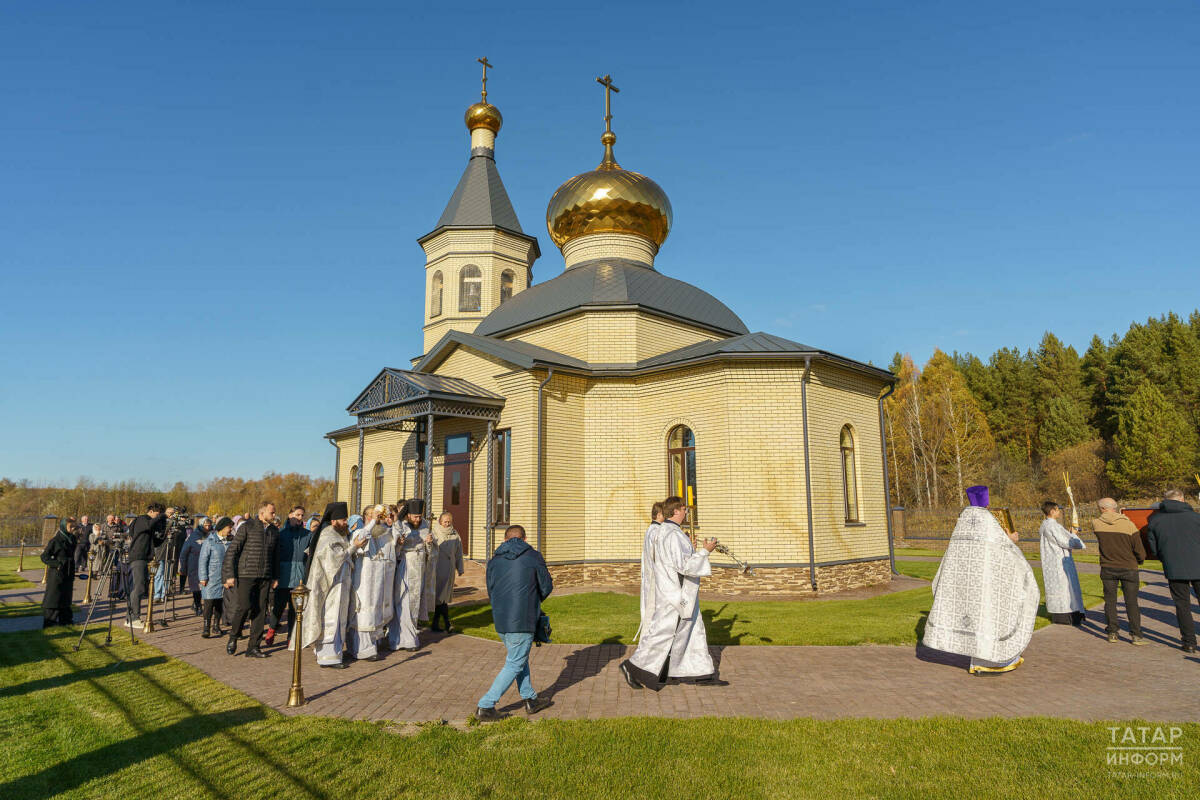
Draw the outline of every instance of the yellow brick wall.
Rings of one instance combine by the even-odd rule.
[[[800,389],[802,365],[765,362],[726,362],[633,378],[586,378],[556,372],[545,393],[545,557],[552,562],[638,559],[650,505],[668,494],[666,439],[674,424],[687,424],[696,435],[699,520],[698,533],[717,536],[744,558],[758,564],[808,564],[808,547]],[[877,398],[882,388],[875,380],[824,363],[814,363],[809,388],[809,419],[813,482],[815,549],[817,563],[888,555]],[[512,521],[525,525],[532,543],[536,532],[537,386],[546,373],[528,373],[460,346],[438,368],[437,373],[461,377],[507,398],[498,427],[512,430]],[[418,493],[410,435],[379,431],[366,435],[364,499],[369,501],[371,467],[384,457],[388,502]],[[847,422],[854,428],[862,525],[847,525],[843,514],[839,433]],[[485,558],[486,450],[481,447],[473,462],[470,556]],[[484,444],[485,422],[442,420],[435,424],[435,441],[442,448],[446,434],[470,431]],[[340,497],[348,500],[350,466],[357,461],[357,437],[341,438]],[[432,510],[441,510],[444,477],[439,456],[434,463]]]
[[[520,332],[508,338],[527,342],[593,363],[632,363],[693,344],[719,338],[716,334],[649,314],[632,311],[589,311]]]

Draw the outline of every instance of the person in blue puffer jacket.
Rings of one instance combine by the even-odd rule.
[[[203,627],[202,638],[219,637],[225,635],[219,624],[224,611],[224,591],[222,573],[222,566],[229,540],[233,530],[233,521],[227,517],[223,517],[217,522],[215,531],[205,538],[201,546],[198,562],[197,571],[202,599]],[[214,610],[216,614],[215,627],[213,623]]]

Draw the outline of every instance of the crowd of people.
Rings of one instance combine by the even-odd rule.
[[[934,600],[921,641],[929,648],[970,657],[969,671],[978,676],[1011,672],[1023,663],[1023,653],[1030,641],[1041,595],[1032,569],[1018,545],[1019,533],[1004,529],[989,509],[989,491],[984,485],[967,489],[970,506],[961,513],[933,583]],[[1119,643],[1118,588],[1124,595],[1131,645],[1144,646],[1138,597],[1141,564],[1149,557],[1160,558],[1174,604],[1182,651],[1196,653],[1196,636],[1191,607],[1192,593],[1200,599],[1200,516],[1177,490],[1169,490],[1147,520],[1145,545],[1139,528],[1111,497],[1098,500],[1099,516],[1091,522],[1097,538],[1108,642]],[[1083,627],[1085,608],[1073,551],[1086,548],[1077,527],[1067,528],[1062,524],[1063,508],[1051,499],[1042,505],[1044,519],[1039,530],[1046,610],[1051,622]]]

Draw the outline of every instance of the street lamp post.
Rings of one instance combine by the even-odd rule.
[[[290,592],[295,613],[295,620],[288,634],[289,648],[293,650],[293,674],[286,707],[295,707],[302,706],[306,703],[301,680],[301,655],[303,636],[303,615],[310,590],[302,582]]]

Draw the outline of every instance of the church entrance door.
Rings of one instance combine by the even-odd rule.
[[[470,484],[471,464],[469,460],[447,463],[444,470],[444,490],[443,494],[445,509],[453,515],[454,526],[460,535],[465,556],[469,555],[470,541]]]

